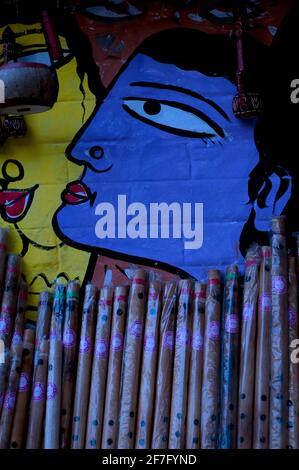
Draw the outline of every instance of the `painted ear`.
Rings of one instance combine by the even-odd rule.
[[[255,219],[255,229],[261,231],[269,231],[269,222],[273,216],[281,215],[287,204],[291,196],[292,190],[292,178],[282,167],[278,167],[276,171],[269,176],[265,181],[259,192],[256,200],[254,204],[254,209],[256,214]]]

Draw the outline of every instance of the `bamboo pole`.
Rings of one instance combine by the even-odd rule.
[[[141,356],[145,318],[146,296],[147,288],[146,284],[147,274],[144,270],[137,269],[134,274],[130,291],[130,295],[128,307],[128,314],[123,361],[122,379],[122,383],[120,401],[120,410],[118,440],[118,448],[121,449],[133,448],[135,441],[135,426],[136,420],[139,379],[141,360]]]
[[[143,355],[141,371],[141,380],[139,392],[139,397],[138,412],[136,430],[136,440],[135,447],[139,449],[146,449],[150,448],[151,442],[154,402],[155,383],[156,377],[157,361],[160,317],[161,311],[161,282],[155,279],[151,279],[149,287],[144,338],[143,351]]]
[[[88,407],[92,362],[94,338],[95,334],[96,310],[97,304],[98,290],[93,284],[87,284],[85,290],[85,295],[83,309],[83,316],[81,330],[76,384],[73,418],[71,442],[71,447],[74,449],[83,449],[85,444],[86,426]]]
[[[34,366],[36,367],[38,362],[39,352],[41,343],[43,339],[49,339],[52,308],[52,294],[46,291],[40,293],[38,307],[37,317],[36,334],[35,345]]]
[[[236,265],[227,266],[226,272],[223,305],[222,330],[222,347],[220,397],[221,408],[219,432],[219,447],[225,449],[232,449],[236,448],[237,432],[237,414],[238,382],[239,333],[239,315],[238,310],[239,306],[238,299],[238,269]],[[243,394],[240,398],[244,398]]]
[[[28,410],[29,397],[32,377],[33,363],[34,347],[35,331],[27,328],[24,332],[23,351],[22,369],[19,380],[17,397],[11,437],[10,442],[10,449],[19,449],[23,447],[25,435],[25,427]]]
[[[26,282],[21,278],[20,282],[18,294],[16,310],[16,314],[14,324],[12,339],[12,345],[22,344],[23,340],[24,326],[25,320],[25,316],[27,305],[28,290],[28,286]]]
[[[271,248],[266,246],[261,249],[262,260],[261,263],[259,281],[258,319],[257,328],[256,364],[255,366],[255,394],[254,403],[255,407],[254,412],[253,443],[253,448],[258,449],[267,449],[269,444],[269,404],[270,390],[269,386],[270,382],[270,339],[269,335],[270,329],[271,305]]]
[[[38,361],[35,369],[35,373],[33,378],[33,382],[29,413],[28,428],[26,447],[28,449],[40,449],[42,442],[42,435],[46,397],[49,351],[49,340],[42,339],[40,346]]]
[[[63,357],[62,380],[61,414],[61,423],[60,446],[63,450],[69,447],[71,435],[71,416],[74,397],[77,363],[76,362],[79,311],[80,283],[79,281],[72,281],[67,284],[66,299],[66,307],[64,327],[63,338]]]
[[[87,423],[86,440],[86,448],[89,449],[95,448],[100,450],[101,444],[102,430],[107,374],[111,325],[113,298],[113,288],[104,286],[100,291],[98,306],[98,310],[96,332],[91,383]]]
[[[5,228],[0,228],[0,303],[1,301],[2,293],[3,281],[5,274],[6,253],[7,253],[8,232],[9,231]]]
[[[192,315],[193,319],[192,329],[191,350],[188,395],[187,407],[188,405],[187,418],[186,447],[188,449],[199,449],[201,441],[200,424],[201,426],[201,404],[202,386],[203,364],[204,336],[205,316],[206,284],[196,282],[194,288],[194,292],[193,311]]]
[[[128,295],[128,287],[118,286],[115,289],[113,305],[113,311],[111,333],[109,356],[109,360],[105,401],[102,438],[102,449],[114,449],[117,444],[118,427],[121,375],[123,348],[125,331],[127,307]]]
[[[8,382],[5,394],[3,408],[2,408],[0,424],[0,449],[7,449],[9,446],[12,427],[14,414],[15,410],[16,398],[21,368],[22,354],[23,345],[17,345],[11,349],[11,360],[8,379]]]
[[[47,384],[45,424],[44,447],[46,449],[58,449],[60,440],[60,427],[61,393],[62,361],[62,336],[65,307],[65,285],[58,283],[55,288],[52,317],[51,321],[49,351],[49,362]]]
[[[255,368],[256,335],[257,315],[257,309],[259,285],[259,274],[260,252],[259,248],[255,245],[247,251],[245,263],[244,290],[243,298],[242,317],[241,347],[240,360],[239,385],[238,429],[238,436],[237,443],[239,449],[252,449],[254,410],[254,390]]]
[[[4,400],[6,385],[9,370],[10,360],[10,350],[4,346],[2,351],[1,349],[1,360],[2,358],[2,354],[4,357],[4,361],[0,363],[0,417]]]
[[[289,364],[289,384],[288,407],[288,448],[295,449],[299,449],[299,369],[298,364],[293,363],[290,359]],[[288,299],[288,314],[289,336],[288,340],[289,346],[289,355],[291,356],[292,351],[291,344],[293,340],[298,340],[299,336],[298,310],[296,265],[296,261],[294,257],[289,257],[288,260],[289,272],[288,276],[289,280]]]
[[[285,229],[285,217],[277,217],[272,220],[272,238],[271,242],[272,252],[272,312],[270,338],[271,336],[270,373],[271,380],[270,387],[270,430],[269,445],[271,449],[285,449],[288,441],[287,422],[288,413],[287,409],[288,391],[288,304],[287,281],[287,255]]]
[[[177,285],[177,281],[170,281],[165,284],[163,298],[160,327],[160,340],[158,358],[157,376],[156,383],[156,396],[154,414],[154,419],[152,439],[152,443],[151,447],[155,449],[167,449],[169,432],[169,426],[171,403],[171,393],[173,370],[175,333],[176,315]]]
[[[187,383],[189,374],[190,354],[190,335],[192,322],[191,309],[192,283],[188,280],[182,280],[179,285],[178,304],[177,323],[175,345],[174,362],[171,405],[169,440],[168,449],[180,449],[184,448],[186,435],[187,405]]]
[[[19,255],[10,254],[7,258],[6,271],[4,282],[4,286],[1,305],[0,320],[0,340],[3,340],[6,347],[9,348],[10,346],[14,320],[16,312],[16,308],[18,288],[20,274],[21,264],[21,259]]]
[[[202,393],[201,408],[202,412],[201,419],[201,447],[204,449],[217,448],[218,434],[219,408],[218,403],[219,399],[218,394],[220,370],[220,327],[221,297],[221,276],[219,270],[208,270],[207,294],[205,314],[206,318],[205,325],[203,370]]]

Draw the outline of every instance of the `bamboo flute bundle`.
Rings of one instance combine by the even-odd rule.
[[[265,245],[261,250],[262,259],[260,268],[259,285],[258,313],[257,330],[256,360],[255,371],[255,386],[254,409],[253,444],[253,448],[258,449],[264,449],[268,448],[269,438],[269,395],[270,391],[269,387],[270,379],[270,340],[269,335],[271,308],[271,248]]]
[[[83,449],[85,445],[85,438],[89,396],[91,375],[93,348],[95,332],[96,313],[98,290],[93,284],[86,284],[83,310],[83,315],[81,329],[79,352],[77,374],[75,396],[73,415],[73,420],[71,442],[71,447],[74,449]]]
[[[239,336],[238,291],[238,269],[236,265],[232,265],[227,267],[226,271],[223,304],[222,331],[222,346],[221,369],[220,398],[221,407],[219,431],[219,448],[232,449],[236,448],[237,434],[237,419],[238,377]],[[240,397],[241,400],[245,398],[243,393]]]
[[[21,259],[19,255],[11,254],[7,256],[6,272],[4,282],[4,286],[1,305],[0,320],[0,340],[3,340],[6,347],[9,348],[10,346],[14,320],[16,311],[17,296],[21,265]]]
[[[220,370],[220,326],[221,304],[221,273],[217,270],[209,270],[208,275],[205,314],[204,352],[203,365],[202,393],[201,408],[202,412],[201,417],[201,448],[205,449],[210,448],[217,448],[218,434],[219,408],[218,404],[219,400],[218,393]]]
[[[68,283],[66,293],[66,305],[63,338],[63,356],[62,379],[61,415],[60,446],[63,450],[69,446],[71,429],[71,416],[75,385],[76,375],[76,363],[77,341],[78,331],[79,309],[80,286],[80,282],[75,280]]]
[[[109,356],[109,361],[107,379],[102,438],[102,449],[112,449],[116,447],[117,442],[119,409],[120,389],[122,362],[123,349],[125,329],[128,294],[128,287],[116,286],[114,294],[113,309],[111,333]]]
[[[101,444],[102,430],[107,374],[111,325],[113,298],[113,287],[104,286],[100,291],[98,306],[98,310],[94,352],[91,382],[91,387],[89,401],[86,436],[86,448],[89,449],[95,448],[100,450]]]
[[[154,414],[154,419],[152,439],[152,443],[151,447],[155,449],[167,449],[168,441],[171,403],[172,380],[173,372],[174,350],[174,345],[176,318],[177,282],[174,280],[166,283],[164,287],[162,308],[160,326],[160,340],[158,358],[157,376],[156,383],[156,396]]]
[[[25,424],[27,415],[31,382],[32,378],[34,347],[35,331],[31,329],[26,329],[24,332],[23,351],[22,358],[22,368],[19,380],[17,397],[10,444],[10,448],[15,449],[19,449],[23,447],[24,441]]]
[[[1,303],[3,281],[5,274],[6,253],[7,251],[8,231],[8,230],[4,228],[0,228],[0,301]]]
[[[299,370],[298,364],[293,363],[290,359],[289,364],[289,385],[288,408],[288,448],[297,449],[299,448]],[[288,313],[289,335],[288,344],[291,346],[293,340],[298,340],[299,336],[298,309],[296,265],[296,261],[294,257],[289,257],[288,262],[289,272],[288,276],[289,280],[288,299]],[[293,349],[290,346],[289,352],[290,357]]]
[[[122,379],[120,401],[120,408],[118,438],[118,448],[121,449],[133,448],[135,441],[135,428],[137,409],[138,392],[143,335],[145,316],[147,285],[147,272],[141,269],[136,269],[133,276],[129,299],[127,324],[122,369]]]
[[[200,448],[201,438],[200,432],[201,416],[202,375],[203,371],[203,360],[204,338],[205,314],[206,288],[206,284],[196,282],[194,286],[194,291],[193,314],[192,312],[193,319],[192,328],[191,351],[189,376],[188,397],[187,425],[186,438],[186,449],[196,449]]]
[[[42,339],[40,346],[38,361],[35,370],[35,374],[34,374],[29,413],[26,449],[40,449],[42,441],[42,434],[45,408],[48,368],[49,346],[49,340],[45,339]]]
[[[259,274],[260,250],[258,246],[254,245],[248,249],[245,262],[244,291],[243,296],[242,319],[241,346],[239,380],[239,396],[238,419],[238,436],[237,443],[239,449],[252,449],[252,437],[254,413],[254,390],[255,368],[256,333],[257,317],[257,309],[259,286]]]
[[[139,400],[137,421],[136,430],[136,448],[145,449],[150,448],[151,444],[152,427],[154,403],[154,398],[156,375],[158,347],[161,306],[161,282],[154,278],[150,280],[146,316],[143,351],[143,355],[141,371],[141,380],[139,392]]]
[[[25,319],[25,314],[27,306],[28,286],[26,282],[22,278],[20,281],[16,310],[16,317],[15,317],[13,333],[12,338],[12,345],[22,344],[23,340],[23,336]]]
[[[15,408],[17,391],[18,387],[20,373],[21,369],[22,353],[23,346],[19,344],[12,347],[11,350],[11,358],[8,379],[8,383],[6,389],[1,415],[0,426],[0,449],[7,449],[9,445],[12,427]]]
[[[43,339],[48,339],[50,331],[50,325],[52,310],[52,294],[46,291],[40,293],[38,307],[37,319],[36,332],[35,346],[34,363],[35,368],[37,366],[38,360],[40,345]]]
[[[184,449],[186,433],[187,405],[187,383],[189,374],[190,354],[190,341],[192,320],[191,313],[192,282],[188,280],[184,280],[179,283],[177,320],[175,346],[172,390],[170,422],[169,439],[168,448],[173,449]]]
[[[272,314],[270,330],[271,343],[270,362],[270,424],[269,447],[272,449],[282,449],[286,448],[288,439],[287,424],[287,420],[288,412],[287,408],[288,392],[288,304],[287,281],[287,255],[285,229],[285,218],[281,216],[272,219],[272,238],[271,242],[272,252]]]
[[[51,320],[50,334],[49,351],[49,360],[47,384],[46,409],[45,420],[44,449],[59,449],[60,433],[61,388],[62,366],[62,340],[63,324],[65,308],[65,284],[58,283],[55,288],[53,304],[53,310]]]

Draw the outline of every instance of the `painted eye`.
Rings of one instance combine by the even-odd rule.
[[[218,125],[202,112],[183,103],[168,101],[161,101],[149,99],[131,98],[125,98],[123,106],[124,110],[133,117],[145,123],[162,130],[177,135],[181,135],[190,137],[207,138],[212,138],[216,136],[224,137],[224,132]]]

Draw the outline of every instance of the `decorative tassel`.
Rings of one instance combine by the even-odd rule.
[[[23,137],[26,135],[27,129],[25,121],[23,117],[24,116],[6,116],[3,125],[7,138],[8,136],[19,137]],[[0,138],[0,143],[1,141],[1,136]]]

